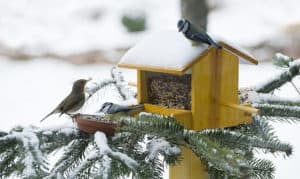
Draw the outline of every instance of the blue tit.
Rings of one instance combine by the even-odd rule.
[[[143,104],[131,106],[125,106],[116,104],[109,102],[107,102],[103,104],[101,108],[98,112],[101,112],[107,114],[112,114],[121,113],[119,112],[130,114],[132,112],[136,110],[139,110],[144,108],[144,105]]]
[[[210,45],[212,45],[219,49],[223,47],[221,46],[214,41],[204,30],[199,30],[189,21],[185,19],[182,19],[178,21],[177,25],[178,31],[183,33],[186,38],[192,41],[192,45],[198,45],[204,43]]]

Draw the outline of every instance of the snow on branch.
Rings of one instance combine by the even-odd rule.
[[[287,121],[300,121],[300,107],[298,106],[291,106],[271,104],[254,104],[253,106],[256,108],[260,109],[260,115],[263,116],[269,116],[278,117],[282,117],[282,120]],[[283,119],[284,118],[286,119]],[[294,119],[291,119],[292,118]]]
[[[240,148],[248,148],[249,146],[254,147],[258,149],[263,149],[270,150],[272,153],[277,152],[284,152],[287,156],[291,155],[292,151],[292,149],[291,145],[285,143],[281,143],[277,138],[272,137],[264,138],[266,139],[254,135],[250,136],[238,131],[234,131],[223,129],[213,129],[209,130],[204,130],[199,133],[209,136],[211,138],[221,141],[222,145],[229,146],[227,147],[235,149]]]
[[[158,155],[160,153],[162,153],[166,155],[179,155],[181,152],[180,148],[177,146],[171,146],[171,144],[167,141],[163,139],[154,139],[148,143],[147,146],[147,150],[149,153],[147,159],[151,161],[155,159]]]
[[[127,83],[124,79],[124,77],[120,71],[115,67],[114,66],[111,70],[111,74],[112,80],[113,78],[116,83],[116,86],[119,93],[122,96],[123,100],[127,100],[129,99],[136,98],[136,93],[131,90],[128,85],[128,81]]]
[[[261,93],[251,92],[248,94],[248,98],[251,102],[252,103],[269,104],[287,105],[294,106],[300,106],[300,97],[287,98],[275,96],[276,95]]]
[[[129,85],[128,87],[128,82],[125,81],[123,76],[121,72],[115,67],[114,66],[111,70],[111,79],[104,80],[100,82],[94,82],[93,85],[86,86],[86,87],[85,91],[89,94],[88,99],[92,97],[95,93],[107,86],[112,85],[114,85],[118,91],[118,92],[123,99],[124,100],[128,100],[136,97],[136,93],[130,89]]]
[[[120,160],[120,161],[125,163],[128,167],[134,170],[138,167],[138,163],[133,159],[127,155],[123,153],[114,151],[109,147],[107,143],[107,139],[105,134],[101,132],[96,132],[94,136],[95,136],[95,140],[94,140],[96,144],[99,151],[100,155],[107,155],[116,159]]]
[[[7,140],[14,139],[16,140],[18,144],[22,144],[21,148],[23,149],[23,154],[19,154],[22,159],[20,162],[23,167],[22,171],[19,173],[22,173],[22,176],[26,178],[41,176],[44,174],[43,170],[47,170],[47,168],[45,164],[44,156],[42,152],[39,147],[40,146],[40,142],[38,137],[37,137],[35,129],[33,127],[30,127],[26,128],[17,128],[5,136],[1,137],[0,140],[1,142]],[[7,147],[5,146],[1,146],[2,148]]]
[[[300,60],[298,60],[291,63],[290,62],[290,67],[284,71],[284,72],[270,80],[260,85],[255,88],[255,91],[261,93],[268,93],[278,88],[287,82],[289,82],[297,75],[299,75],[300,61]]]

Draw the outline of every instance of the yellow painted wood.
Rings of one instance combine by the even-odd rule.
[[[138,65],[132,64],[128,64],[120,63],[122,64],[118,64],[118,67],[124,68],[135,69],[142,71],[160,72],[163,73],[175,74],[180,75],[185,73],[180,69],[172,68],[153,67],[149,66]]]
[[[251,107],[252,106],[248,104],[244,105],[245,104],[241,105],[229,103],[221,103],[221,105],[226,106],[230,108],[234,108],[234,109],[250,113],[251,114],[257,114],[259,113],[259,109],[258,109]]]
[[[137,83],[135,82],[128,82],[129,87],[130,86],[137,87]]]
[[[235,48],[229,44],[225,42],[221,41],[222,42],[218,42],[223,48],[227,49],[233,53],[234,54],[240,57],[241,57],[246,60],[253,64],[257,65],[258,64],[258,60],[255,58]]]
[[[252,122],[250,113],[254,113],[258,111],[254,108],[239,106],[238,93],[238,69],[239,61],[238,57],[227,51],[228,50],[214,48],[211,53],[208,54],[197,61],[192,68],[192,114],[193,118],[192,123],[193,124],[192,129],[199,130],[207,128],[220,128],[233,126],[238,124]]]
[[[238,70],[239,60],[236,53],[230,52],[226,49],[217,49],[214,47],[210,47],[206,52],[200,55],[198,59],[195,60],[184,68],[180,69],[157,68],[149,67],[144,67],[133,65],[119,64],[119,66],[138,69],[137,72],[138,103],[144,103],[145,107],[144,111],[147,112],[155,113],[172,116],[187,128],[197,130],[209,128],[220,128],[234,126],[244,123],[248,123],[252,121],[252,114],[258,112],[258,110],[249,106],[239,104],[238,95]],[[172,109],[156,105],[149,104],[148,93],[148,77],[154,74],[149,72],[158,72],[181,75],[190,68],[192,69],[191,92],[191,110]],[[181,164],[170,168],[170,179],[203,179],[207,178],[207,174],[198,157],[196,157],[190,149],[182,148],[182,153],[183,159]]]
[[[220,61],[221,65],[220,72],[221,72],[220,79],[220,95],[219,104],[220,108],[219,113],[219,118],[215,123],[215,127],[227,127],[239,125],[239,124],[252,122],[251,113],[256,112],[256,110],[252,108],[248,108],[244,106],[244,107],[239,105],[238,93],[238,89],[239,61],[238,57],[229,52],[225,50],[220,50]]]
[[[181,147],[183,160],[182,160],[180,164],[175,166],[170,166],[169,173],[169,178],[172,179],[206,179],[207,177],[207,173],[204,166],[196,155],[190,150],[184,147]]]
[[[183,159],[179,165],[174,166],[170,166],[169,174],[171,179],[202,179],[206,178],[207,174],[204,169],[204,167],[198,157],[190,150],[184,147],[181,147],[182,152],[182,156],[181,156]],[[149,104],[144,104],[144,110],[145,112],[156,113],[163,115],[172,116],[179,122],[185,126],[185,128],[190,128],[192,127],[191,120],[192,116],[191,111],[187,110],[176,109],[168,108],[161,106]]]
[[[210,117],[212,100],[211,98],[212,92],[211,88],[212,74],[211,61],[213,57],[213,53],[209,53],[205,56],[201,58],[203,59],[197,61],[192,68],[192,77],[191,86],[192,90],[191,91],[191,97],[192,103],[191,108],[193,121],[192,119],[192,124],[193,129],[198,130],[205,128],[208,128],[209,126],[210,121],[208,120]]]
[[[209,119],[207,120],[211,121],[218,120],[219,118],[219,105],[221,88],[220,86],[221,82],[221,78],[222,60],[220,60],[221,56],[221,50],[214,48],[213,47],[212,56],[210,60],[211,75],[212,77],[210,83],[211,97],[210,95],[211,101],[211,105]]]
[[[146,112],[155,113],[168,116],[172,116],[180,123],[186,127],[184,128],[188,128],[190,129],[192,125],[191,121],[192,115],[191,111],[187,110],[177,109],[172,108],[168,108],[161,106],[150,104],[144,104],[144,111]]]
[[[137,88],[138,92],[137,95],[138,103],[141,104],[146,103],[148,102],[148,98],[147,81],[147,73],[145,71],[137,70]]]

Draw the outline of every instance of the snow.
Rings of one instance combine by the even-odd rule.
[[[179,16],[178,7],[178,0],[166,0],[162,1],[158,0],[122,0],[122,2],[115,0],[90,0],[86,2],[79,0],[68,0],[64,1],[56,0],[45,0],[47,1],[33,0],[22,1],[16,0],[0,0],[0,43],[11,48],[23,50],[32,54],[52,53],[65,55],[93,50],[107,50],[119,48],[127,48],[136,42],[139,38],[147,33],[147,32],[129,34],[123,26],[121,22],[122,15],[129,12],[141,11],[145,12],[147,19],[147,24],[149,31],[153,29],[160,29],[162,22],[166,22],[166,25],[175,24]]]
[[[105,134],[101,132],[97,132],[94,134],[95,138],[95,142],[100,152],[100,155],[106,155],[111,156],[118,159],[119,160],[123,162],[130,168],[134,170],[137,168],[138,164],[136,161],[125,154],[124,154],[120,152],[111,151],[113,150],[108,146],[107,141],[107,139]]]
[[[207,49],[207,45],[196,46],[192,46],[189,40],[184,37],[182,33],[174,30],[166,30],[168,31],[157,32],[150,35],[130,49],[122,58],[119,64],[132,64],[142,66],[146,66],[164,68],[168,68],[179,69],[183,68],[187,65],[194,61],[201,53]]]
[[[1,88],[0,99],[1,97],[0,108],[2,120],[1,130],[8,131],[15,126],[21,125],[26,126],[32,125],[55,130],[62,127],[75,127],[71,120],[66,114],[58,118],[58,115],[52,115],[46,120],[40,123],[41,118],[51,111],[71,90],[73,82],[80,78],[87,78],[92,77],[96,81],[101,81],[110,77],[110,70],[113,65],[74,65],[55,59],[40,58],[27,61],[11,61],[10,59],[0,56],[0,74]],[[107,101],[116,102],[121,101],[116,89],[110,89],[101,91],[90,98],[80,112],[89,113],[93,113],[99,109],[103,103]],[[129,80],[133,80],[131,76]]]
[[[88,1],[72,0],[59,1],[55,0],[28,0],[24,1],[14,0],[0,0],[0,45],[34,54],[55,53],[64,55],[78,53],[91,50],[107,50],[127,47],[132,45],[148,34],[165,29],[174,28],[179,17],[179,0],[125,0],[121,1],[113,0],[92,0]],[[73,125],[69,117],[63,116],[58,118],[55,114],[42,123],[39,122],[42,117],[49,112],[68,94],[73,82],[79,78],[93,77],[95,81],[103,80],[110,76],[111,65],[86,65],[76,66],[57,59],[40,58],[27,61],[12,61],[4,57],[0,57],[0,79],[1,85],[0,96],[1,130],[6,131],[17,125],[47,127],[55,126],[59,128],[64,126]],[[288,24],[300,22],[299,0],[269,0],[265,1],[257,0],[246,1],[234,0],[224,0],[220,2],[222,6],[209,14],[209,20],[208,31],[240,46],[248,47],[277,37]],[[282,140],[290,142],[295,147],[294,154],[291,158],[283,159],[279,157],[266,156],[276,162],[276,169],[275,178],[297,178],[300,158],[299,123],[294,124],[274,123],[277,132]],[[255,86],[281,72],[282,70],[266,63],[256,66],[240,65],[240,87]],[[148,21],[148,30],[142,33],[128,34],[120,22],[120,17],[123,13],[132,12],[136,10],[145,10]],[[119,102],[120,98],[113,90],[109,91],[105,90],[98,93],[89,100],[87,105],[83,108],[82,112],[95,112],[105,101]],[[289,83],[275,92],[278,97],[297,98],[300,97]],[[136,71],[123,70],[127,79],[132,82],[136,80]],[[90,18],[99,12],[99,19]],[[300,83],[299,76],[294,81],[298,86]],[[300,64],[298,60],[291,64]]]
[[[178,156],[181,152],[180,148],[179,148],[176,146],[171,146],[170,143],[163,139],[155,139],[151,141],[147,144],[147,150],[149,153],[147,158],[151,161],[155,159],[158,155],[160,153],[165,153],[167,155],[172,155],[177,154]]]
[[[256,59],[258,61],[260,60],[258,59],[252,55],[249,51],[242,47],[241,47],[236,43],[220,38],[219,41],[225,42],[227,44],[234,48],[242,53],[243,53],[248,56],[254,58],[252,59]],[[251,63],[247,60],[243,58],[238,56],[239,59],[239,63],[242,64],[253,64]],[[228,50],[231,54],[232,52]]]
[[[271,102],[276,101],[283,102],[288,101],[295,102],[299,102],[300,104],[300,97],[281,97],[269,94],[264,94],[253,92],[251,93],[249,93],[249,99],[251,102],[258,103]]]
[[[79,78],[85,78],[92,77],[96,81],[100,81],[110,77],[110,70],[112,66],[108,65],[83,65],[79,66],[70,64],[59,60],[40,59],[36,59],[29,61],[13,61],[0,56],[0,80],[2,83],[0,97],[0,105],[1,115],[4,120],[1,120],[1,131],[9,131],[13,126],[21,125],[25,126],[32,125],[55,130],[64,127],[68,128],[74,126],[69,118],[65,116],[58,118],[54,115],[42,123],[39,122],[42,117],[51,110],[53,106],[63,98],[69,91],[74,81]],[[300,123],[291,124],[281,123],[274,123],[275,131],[283,141],[290,142],[294,147],[294,154],[290,157],[285,159],[281,157],[275,157],[272,155],[264,156],[268,159],[274,161],[277,169],[275,175],[275,179],[286,178],[297,178],[297,174],[298,164],[300,160],[300,144],[298,139]],[[257,66],[249,65],[240,65],[240,87],[256,86],[258,83],[262,83],[266,80],[270,79],[273,75],[277,75],[283,71],[282,69],[272,65],[271,63],[261,63]],[[113,91],[103,90],[100,94],[94,95],[95,99],[92,98],[84,108],[82,112],[94,112],[99,109],[103,102],[110,101],[118,103],[120,100],[119,96]],[[289,83],[278,90],[276,90],[275,95],[281,98],[293,98],[298,99],[299,95]],[[132,70],[128,70],[122,69],[126,80],[133,81],[136,79],[136,72]],[[296,77],[294,81],[296,85],[300,85],[300,78]],[[293,61],[294,65],[300,61]]]
[[[120,60],[119,64],[124,64],[135,65],[145,67],[163,68],[167,69],[169,68],[173,69],[180,70],[192,63],[200,55],[206,50],[208,49],[208,45],[204,44],[197,46],[192,46],[190,41],[184,37],[184,35],[175,30],[164,30],[166,31],[157,32],[152,34],[148,36],[128,51]],[[237,49],[246,54],[251,56],[246,50],[242,50],[239,46]],[[241,63],[249,63],[249,62],[241,58],[240,59]],[[232,46],[236,48],[236,45]]]
[[[213,11],[209,14],[209,25],[208,30],[213,34],[215,34],[225,39],[233,42],[242,46],[247,46],[247,47],[273,39],[279,36],[288,24],[299,23],[300,15],[298,10],[299,4],[299,0],[288,0],[284,1],[278,0],[268,0],[264,1],[258,0],[249,0],[245,1],[235,0],[223,0],[220,8]]]
[[[80,165],[73,169],[72,172],[71,171],[68,177],[71,178],[76,178],[76,177],[79,173],[82,168],[86,165],[88,161],[94,159],[98,156],[96,151],[90,151],[85,157],[83,161],[80,164]]]
[[[291,58],[288,56],[281,53],[276,53],[275,56],[275,58],[282,59],[288,62],[289,62]]]
[[[121,2],[117,0],[91,0],[87,2],[76,0],[68,0],[64,1],[54,0],[45,0],[47,1],[33,0],[22,1],[14,0],[0,0],[0,42],[6,46],[19,49],[35,54],[47,53],[68,54],[77,53],[90,50],[100,49],[104,50],[128,47],[134,44],[145,35],[149,33],[176,26],[176,23],[180,16],[179,7],[179,0],[124,0]],[[209,20],[208,31],[234,43],[244,46],[249,46],[270,39],[279,34],[286,25],[299,22],[300,16],[298,12],[299,0],[287,0],[283,2],[280,0],[267,1],[255,0],[250,1],[228,0],[216,3],[221,5],[220,7],[209,14]],[[120,22],[121,16],[125,13],[132,13],[136,11],[144,11],[148,21],[147,25],[148,29],[146,32],[140,33],[129,34]]]
[[[44,159],[42,153],[39,148],[39,140],[35,133],[34,134],[34,129],[30,127],[26,128],[23,128],[23,130],[18,132],[14,131],[8,135],[4,137],[0,138],[0,140],[4,140],[7,138],[14,138],[19,141],[23,143],[24,151],[25,152],[23,162],[25,168],[24,169],[23,173],[24,177],[29,177],[36,174],[36,173],[34,169],[37,161],[40,163],[42,163]]]

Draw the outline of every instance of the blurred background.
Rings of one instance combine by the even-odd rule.
[[[109,78],[110,70],[127,50],[148,34],[157,31],[168,29],[176,29],[177,20],[181,17],[187,17],[199,26],[206,28],[209,34],[226,40],[246,49],[263,62],[259,67],[241,66],[240,86],[248,86],[272,77],[277,70],[266,65],[276,52],[280,52],[297,59],[300,55],[300,15],[299,10],[300,4],[299,0],[206,0],[121,0],[86,0],[0,0],[0,101],[1,123],[0,130],[7,131],[17,125],[53,125],[69,121],[66,117],[59,118],[53,117],[41,124],[39,122],[41,118],[52,110],[69,91],[73,81],[79,78],[91,77],[99,80]],[[280,158],[275,160],[278,171],[275,178],[283,178],[289,176],[297,176],[297,157],[286,160]],[[287,127],[281,124],[278,128],[279,135],[281,135],[283,140],[292,141],[296,152],[300,145],[296,143],[297,135],[292,132],[297,130],[297,125]],[[135,81],[135,72],[129,71],[123,71],[127,81]],[[103,95],[101,99],[104,103],[108,95]]]

